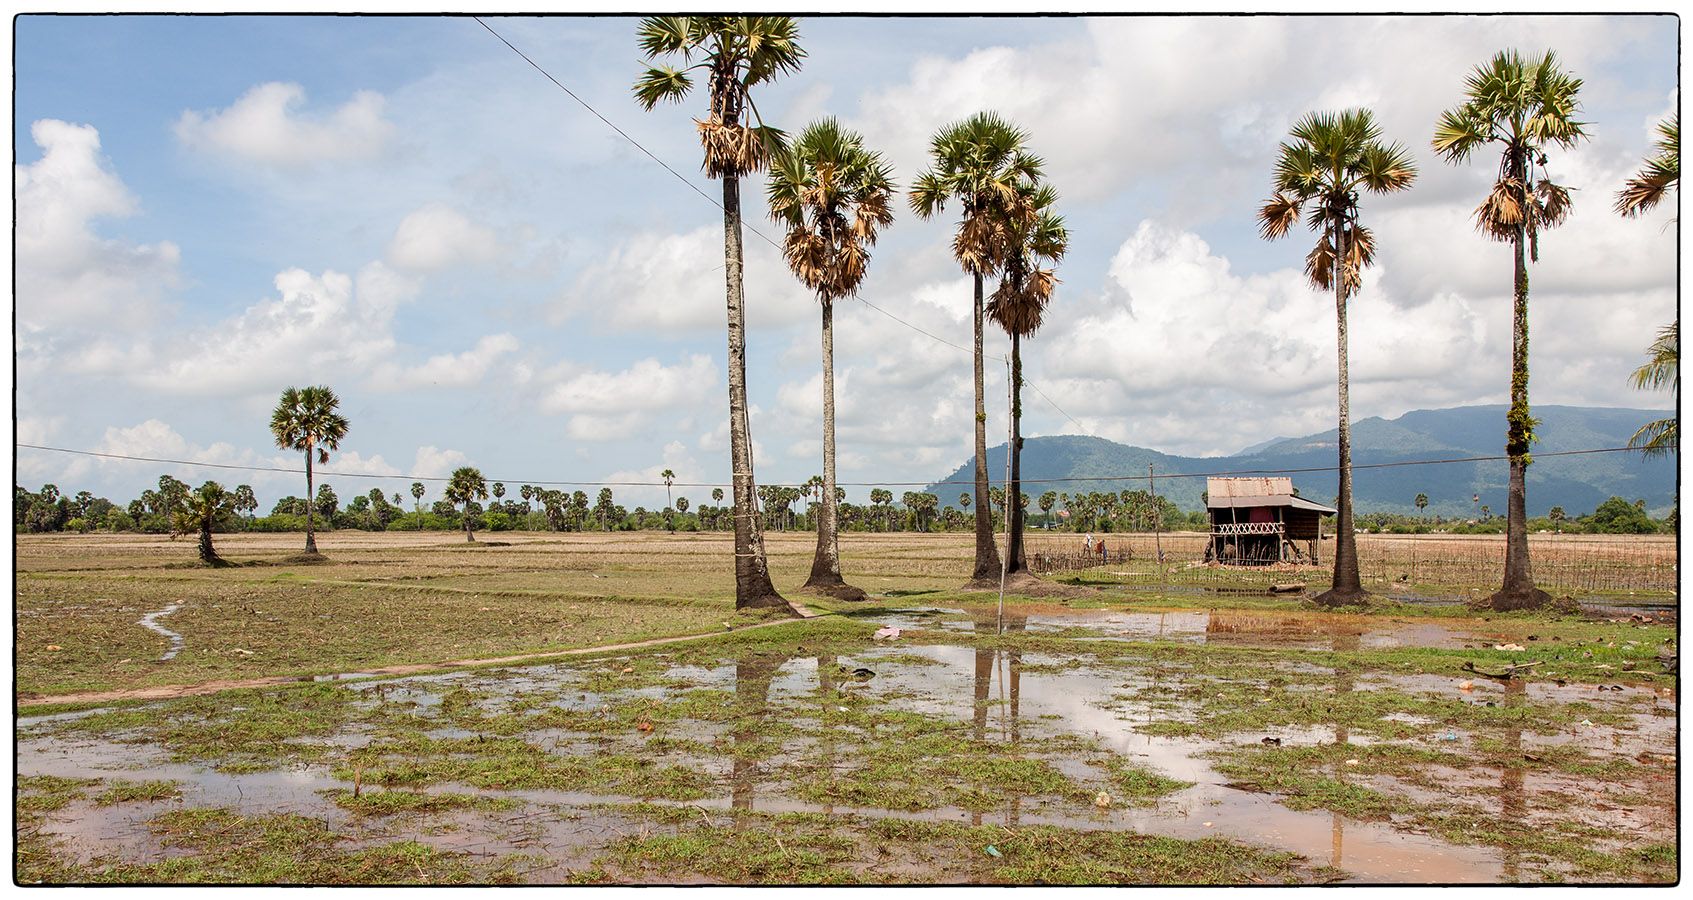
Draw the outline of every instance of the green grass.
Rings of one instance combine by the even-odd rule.
[[[95,804],[102,806],[109,806],[123,803],[157,801],[168,799],[178,794],[178,781],[158,780],[138,782],[115,780],[108,783],[107,788],[95,797]]]

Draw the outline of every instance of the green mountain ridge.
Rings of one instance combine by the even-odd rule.
[[[1453,518],[1474,516],[1486,504],[1497,516],[1505,511],[1508,468],[1504,459],[1430,464],[1426,461],[1504,456],[1505,405],[1410,411],[1394,419],[1370,417],[1352,423],[1355,511],[1417,514],[1413,500],[1419,492],[1429,495],[1427,514]],[[1337,492],[1336,429],[1300,437],[1275,440],[1227,457],[1185,457],[1090,436],[1066,435],[1026,438],[1022,455],[1023,491],[1033,498],[1048,490],[1076,493],[1148,489],[1147,465],[1153,465],[1157,492],[1187,510],[1202,509],[1206,475],[1289,474],[1303,496],[1329,504]],[[1589,512],[1611,496],[1644,501],[1654,515],[1662,515],[1676,503],[1676,457],[1647,460],[1634,451],[1555,456],[1551,453],[1622,448],[1641,423],[1665,416],[1665,410],[1547,406],[1533,408],[1541,423],[1528,476],[1528,512],[1536,517],[1559,505],[1571,516]],[[946,505],[958,505],[958,494],[971,491],[974,458],[927,488]],[[1005,444],[988,450],[989,477],[996,485],[1005,478]]]

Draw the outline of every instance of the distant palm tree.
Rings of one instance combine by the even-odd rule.
[[[1556,530],[1561,534],[1561,524],[1566,518],[1567,514],[1562,506],[1553,506],[1549,511],[1548,516],[1549,520],[1554,524]]]
[[[679,56],[685,67],[651,65],[633,88],[638,102],[649,111],[662,101],[681,102],[693,88],[693,71],[704,73],[709,104],[707,118],[697,121],[707,175],[721,180],[724,216],[731,469],[737,512],[735,520],[736,609],[789,606],[770,581],[762,532],[754,515],[756,492],[746,394],[742,232],[739,185],[742,176],[763,170],[782,141],[780,132],[764,124],[750,95],[753,88],[799,69],[806,52],[799,46],[797,20],[787,16],[667,16],[644,18],[637,28],[638,42],[648,61]]]
[[[671,489],[675,476],[674,471],[666,467],[660,474],[661,479],[663,480],[667,491],[667,507],[672,506],[671,495]]]
[[[463,520],[467,542],[473,542],[471,504],[475,500],[488,498],[488,489],[482,473],[474,467],[460,467],[451,474],[444,496],[449,503],[463,504],[465,508]]]
[[[304,451],[305,459],[308,501],[313,497],[313,464],[314,450],[318,463],[327,463],[330,451],[337,450],[339,442],[346,434],[350,423],[336,411],[339,399],[327,385],[303,388],[288,387],[282,394],[271,419],[271,429],[279,448]],[[312,505],[308,502],[306,516],[307,531],[305,553],[317,554]]]
[[[209,565],[220,566],[227,565],[217,554],[213,545],[212,531],[228,516],[236,512],[236,495],[225,491],[216,481],[208,481],[199,488],[176,497],[173,518],[181,532],[197,531],[199,536],[198,551],[201,561]]]
[[[1420,514],[1428,507],[1429,499],[1426,493],[1418,493],[1415,498],[1414,503]]]
[[[1048,526],[1051,522],[1051,513],[1057,501],[1057,492],[1049,490],[1041,494],[1038,503],[1043,514],[1043,518]]]
[[[243,484],[237,486],[234,492],[234,506],[237,511],[248,513],[249,520],[258,507],[258,503],[255,493],[250,485]]]
[[[1313,287],[1335,292],[1338,358],[1338,438],[1339,494],[1335,567],[1332,588],[1315,598],[1317,603],[1329,606],[1368,602],[1360,579],[1353,521],[1350,440],[1347,299],[1360,288],[1364,269],[1372,263],[1375,250],[1373,233],[1359,222],[1359,191],[1384,194],[1408,189],[1417,174],[1410,154],[1402,145],[1382,143],[1380,129],[1369,110],[1353,109],[1337,113],[1310,113],[1294,125],[1291,142],[1281,143],[1274,176],[1275,193],[1259,210],[1261,236],[1270,241],[1284,236],[1303,214],[1312,230],[1320,233],[1320,240],[1306,258],[1305,276]]]
[[[490,489],[493,497],[497,500],[502,500],[506,493],[506,488],[503,482],[494,482]]]
[[[420,503],[427,490],[422,482],[413,482],[410,488],[410,493],[414,500],[414,511],[421,513]]]
[[[1536,419],[1531,416],[1528,398],[1528,261],[1537,261],[1539,233],[1563,223],[1572,209],[1569,191],[1546,177],[1548,145],[1569,149],[1587,136],[1576,116],[1581,80],[1559,69],[1556,55],[1551,51],[1531,60],[1513,50],[1501,52],[1467,76],[1465,102],[1441,115],[1432,142],[1433,150],[1451,164],[1460,164],[1485,145],[1496,143],[1502,148],[1497,177],[1486,200],[1475,211],[1476,226],[1489,238],[1513,245],[1514,264],[1511,398],[1506,449],[1509,461],[1505,570],[1502,588],[1488,599],[1494,610],[1536,608],[1551,601],[1550,595],[1536,587],[1532,575],[1526,524],[1526,472]]]
[[[1671,188],[1678,188],[1679,176],[1679,111],[1656,126],[1661,137],[1656,145],[1657,155],[1647,160],[1639,173],[1618,194],[1615,208],[1621,215],[1629,217],[1637,216],[1658,205]]]
[[[890,169],[880,154],[866,148],[861,136],[843,128],[831,117],[810,125],[772,164],[767,193],[770,216],[785,227],[784,258],[800,282],[814,292],[820,304],[823,402],[823,471],[818,484],[822,508],[816,517],[817,539],[812,568],[804,589],[823,591],[850,600],[865,600],[865,592],[846,583],[841,575],[836,506],[836,466],[833,315],[835,302],[856,294],[866,274],[872,244],[893,218],[890,201],[894,188]]]
[[[1672,394],[1672,400],[1678,402],[1679,388],[1678,359],[1678,322],[1673,322],[1659,331],[1658,337],[1648,349],[1648,361],[1634,372],[1630,379],[1637,389],[1661,390],[1668,388]],[[1640,428],[1630,439],[1628,446],[1642,450],[1646,457],[1661,456],[1678,451],[1678,418],[1671,417],[1650,422]]]
[[[983,112],[938,131],[931,141],[931,168],[918,176],[909,193],[910,206],[923,220],[941,213],[949,199],[958,201],[962,213],[953,241],[954,257],[973,280],[973,373],[975,393],[975,452],[976,550],[972,581],[983,582],[998,578],[1001,567],[988,500],[986,424],[983,354],[984,279],[998,272],[1005,261],[1004,226],[1006,209],[1016,196],[1016,184],[1040,177],[1042,161],[1024,149],[1028,134],[991,112]]]

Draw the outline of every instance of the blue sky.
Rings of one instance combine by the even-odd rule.
[[[267,413],[284,386],[325,382],[338,390],[353,429],[329,468],[342,495],[405,484],[368,475],[440,475],[467,462],[508,481],[647,481],[668,466],[684,481],[727,481],[720,213],[599,122],[468,17],[21,17],[16,21],[17,440],[62,447],[245,465],[298,465],[270,442]],[[1089,433],[1173,452],[1211,454],[1334,425],[1333,305],[1300,281],[1306,234],[1266,244],[1253,225],[1278,141],[1305,111],[1367,105],[1422,170],[1413,191],[1363,203],[1382,250],[1351,315],[1355,417],[1504,400],[1508,379],[1509,249],[1476,236],[1467,218],[1493,173],[1485,160],[1449,167],[1427,149],[1435,115],[1460,101],[1463,74],[1501,47],[1555,48],[1579,77],[1592,140],[1550,158],[1552,175],[1579,190],[1571,222],[1546,237],[1532,280],[1535,402],[1666,407],[1625,384],[1657,328],[1677,315],[1673,209],[1624,222],[1609,199],[1649,151],[1652,124],[1677,106],[1676,20],[1671,17],[1258,17],[1240,18],[828,18],[803,20],[804,70],[757,94],[767,118],[790,131],[834,114],[888,155],[903,185],[922,167],[927,136],[946,123],[990,107],[1026,126],[1060,193],[1073,238],[1050,323],[1028,345],[1028,376],[1065,411],[1028,396],[1025,434]],[[925,482],[970,456],[969,358],[850,302],[837,311],[841,481]],[[799,482],[820,468],[816,307],[767,246],[748,232],[749,372],[760,480]],[[490,18],[488,24],[709,195],[690,121],[700,101],[644,113],[628,94],[640,67],[631,18]],[[962,345],[968,343],[968,286],[949,259],[949,217],[926,223],[902,214],[877,248],[863,298]],[[266,504],[301,487],[292,476],[122,463],[19,450],[19,480],[129,499],[167,470],[186,480],[250,481]],[[756,178],[742,188],[748,225],[774,237]],[[661,501],[661,489],[619,489],[628,505]],[[1003,406],[990,402],[989,434],[1004,434]],[[1004,397],[1004,378],[990,365],[989,398]]]

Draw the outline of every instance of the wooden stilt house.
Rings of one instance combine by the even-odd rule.
[[[1206,560],[1238,565],[1264,565],[1279,562],[1297,562],[1320,564],[1321,517],[1336,515],[1338,511],[1295,495],[1291,477],[1207,478],[1207,503],[1211,537],[1207,550]]]

